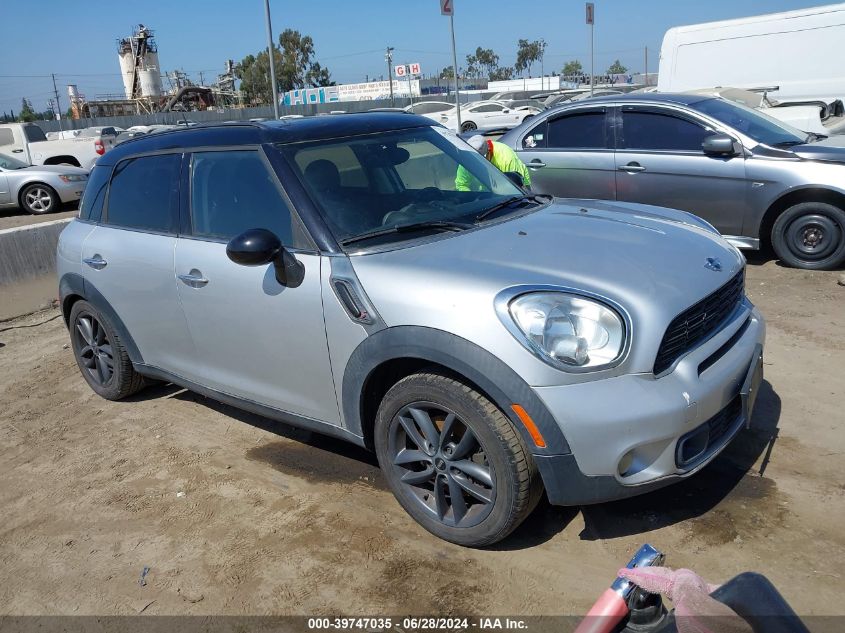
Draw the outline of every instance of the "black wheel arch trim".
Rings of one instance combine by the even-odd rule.
[[[115,330],[125,348],[130,359],[134,363],[143,364],[143,358],[131,335],[118,314],[96,287],[90,281],[86,281],[79,273],[66,273],[60,279],[59,288],[60,305],[65,323],[69,326],[70,308],[67,299],[72,296],[77,296],[86,301],[104,315]]]
[[[398,326],[382,330],[366,338],[352,353],[343,374],[342,407],[346,428],[356,436],[366,436],[365,429],[372,421],[363,420],[364,398],[369,381],[377,368],[389,361],[405,359],[416,359],[440,365],[463,376],[483,391],[505,414],[519,431],[532,453],[538,455],[556,455],[569,454],[571,450],[557,422],[537,395],[515,371],[491,353],[465,339],[441,330],[417,326]],[[511,404],[520,404],[528,413],[542,434],[546,444],[545,448],[537,447],[526,429],[511,408]]]

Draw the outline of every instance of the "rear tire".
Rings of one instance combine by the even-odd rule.
[[[86,301],[80,300],[73,305],[69,320],[69,327],[74,355],[80,370],[87,383],[100,396],[109,400],[119,400],[140,391],[146,384],[145,379],[135,371],[123,344],[109,320]]]
[[[467,121],[462,123],[461,128],[461,132],[463,133],[472,131],[477,130],[477,125],[471,121]]]
[[[22,208],[29,213],[35,215],[46,214],[58,210],[61,204],[58,194],[49,186],[39,183],[33,183],[25,187],[20,194],[20,203]]]
[[[428,531],[445,540],[461,545],[475,547],[492,544],[506,537],[526,518],[541,497],[542,487],[535,464],[520,435],[505,415],[490,401],[471,387],[450,377],[435,373],[417,373],[402,379],[389,390],[380,404],[374,428],[374,443],[380,466],[392,491],[403,508]]]
[[[787,265],[797,268],[815,270],[822,270],[835,268],[845,262],[845,211],[833,205],[819,202],[804,202],[789,207],[776,220],[772,229],[772,246],[777,256]]]

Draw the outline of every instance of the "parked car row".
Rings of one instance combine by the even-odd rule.
[[[547,110],[499,139],[514,149],[531,171],[532,190],[570,198],[594,198],[656,205],[689,211],[709,222],[737,247],[752,249],[771,246],[780,259],[791,266],[812,269],[834,268],[845,263],[845,146],[845,138],[807,134],[761,112],[732,101],[699,94],[642,93],[595,98]]]

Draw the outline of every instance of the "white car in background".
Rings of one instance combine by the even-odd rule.
[[[455,108],[440,114],[439,118],[435,119],[446,127],[459,132],[469,132],[475,130],[509,129],[518,126],[525,120],[539,113],[540,109],[529,106],[521,106],[513,108],[504,103],[498,101],[486,100],[461,105],[461,122],[460,129],[458,129],[457,113]]]
[[[440,115],[454,109],[456,104],[443,101],[420,101],[406,106],[403,110],[410,113],[421,115],[436,121],[440,121]]]

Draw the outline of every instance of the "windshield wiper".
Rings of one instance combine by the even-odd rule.
[[[546,202],[552,199],[552,195],[542,194],[525,194],[527,195],[515,196],[508,198],[501,202],[496,204],[480,213],[475,218],[475,222],[477,223],[485,219],[494,213],[498,211],[520,202],[528,201],[540,203]]]
[[[808,133],[806,140],[805,138],[805,143],[811,143],[826,139],[829,136],[815,133]]]
[[[790,147],[803,144],[808,141],[784,141],[775,144],[774,146],[779,148],[783,148]]]
[[[397,233],[414,232],[427,229],[433,229],[445,231],[459,231],[468,229],[474,226],[471,224],[441,220],[433,220],[429,221],[423,221],[410,224],[391,226],[343,239],[339,243],[346,245],[378,237]]]

